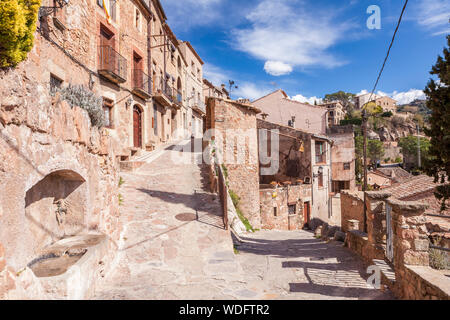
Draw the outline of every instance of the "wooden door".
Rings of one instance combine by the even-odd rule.
[[[99,57],[100,61],[101,69],[110,70],[114,70],[115,62],[115,55],[113,51],[114,47],[114,34],[109,31],[105,27],[101,26],[100,31],[100,48],[99,46],[100,52]]]
[[[133,53],[133,72],[134,86],[135,88],[144,89],[143,82],[144,82],[143,71],[143,61],[142,57],[141,57],[135,53]]]
[[[310,219],[310,202],[305,202],[304,204],[304,208],[303,212],[304,216],[304,228],[307,224],[309,227]]]
[[[141,148],[142,146],[142,114],[140,109],[136,106],[135,106],[133,110],[133,133],[134,147],[137,148]]]

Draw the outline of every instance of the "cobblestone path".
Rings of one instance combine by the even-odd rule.
[[[94,299],[186,299],[190,300],[207,299],[357,299],[390,298],[389,294],[368,288],[362,277],[362,266],[349,251],[335,244],[326,244],[313,238],[312,234],[307,232],[281,232],[263,231],[248,236],[237,246],[239,253],[235,255],[230,233],[223,229],[220,204],[218,197],[205,191],[206,180],[201,164],[175,164],[171,157],[180,153],[169,148],[156,159],[132,173],[121,173],[125,183],[121,189],[124,200],[121,210],[121,221],[124,227],[119,245],[119,251],[116,261],[96,291]],[[187,157],[198,157],[198,154],[186,153]]]

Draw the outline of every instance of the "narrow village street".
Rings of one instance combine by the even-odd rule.
[[[223,229],[220,201],[217,196],[208,192],[206,174],[198,164],[175,164],[172,160],[173,146],[148,157],[148,163],[135,172],[121,174],[125,182],[121,189],[124,200],[121,210],[121,221],[124,226],[116,262],[96,291],[94,299],[186,299],[190,300],[205,299],[393,299],[391,295],[368,287],[363,277],[366,277],[363,266],[355,255],[337,243],[327,244],[314,238],[312,233],[304,231],[289,232],[261,231],[243,238],[241,243],[235,239],[237,249],[234,253],[231,234]],[[199,157],[200,154],[185,153],[185,155]]]

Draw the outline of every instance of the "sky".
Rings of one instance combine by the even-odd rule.
[[[294,100],[313,103],[328,94],[342,90],[357,94],[372,90],[385,56],[405,0],[185,0],[161,0],[170,26],[179,39],[190,41],[204,61],[204,77],[217,85],[233,80],[238,87],[232,90],[232,98],[247,98],[253,100],[281,88]],[[450,0],[410,0],[407,7],[389,59],[377,89],[377,93],[393,97],[401,104],[409,103],[417,98],[425,98],[423,91],[430,77],[429,72],[446,45],[446,35],[450,33]]]

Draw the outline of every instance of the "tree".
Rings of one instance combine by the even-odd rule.
[[[355,94],[342,91],[338,91],[338,92],[330,94],[326,94],[324,98],[324,102],[340,101],[342,104],[345,110],[349,111],[348,110],[353,108],[353,103],[352,101],[355,96]]]
[[[373,164],[375,164],[379,161],[384,157],[385,151],[384,146],[382,142],[378,140],[369,140],[367,146],[367,155],[370,159]]]
[[[34,34],[36,27],[37,15],[40,5],[41,0],[2,0],[0,3],[0,67],[2,68],[14,66],[26,59],[28,52],[33,48]]]
[[[441,184],[437,189],[435,193],[436,197],[441,201],[441,210],[444,211],[447,207],[446,202],[450,197],[450,186],[449,182],[450,172],[450,49],[450,35],[447,35],[447,46],[443,51],[443,57],[439,56],[436,63],[432,68],[430,74],[438,77],[439,81],[430,79],[424,91],[427,97],[427,107],[431,110],[430,123],[430,127],[425,129],[425,133],[431,138],[429,151],[430,159],[426,164],[426,170],[427,174],[435,178],[435,182]]]
[[[408,159],[415,164],[415,167],[418,167],[418,141],[417,137],[413,136],[409,136],[407,137],[401,138],[398,145],[401,147],[403,156]],[[429,156],[430,142],[427,138],[420,138],[421,163],[423,164],[429,160]]]

